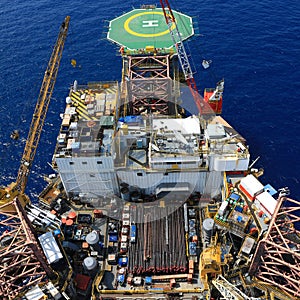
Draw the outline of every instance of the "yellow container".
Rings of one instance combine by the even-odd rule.
[[[146,46],[145,49],[147,52],[154,52],[155,48],[154,46]]]

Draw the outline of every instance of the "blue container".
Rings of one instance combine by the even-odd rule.
[[[142,124],[143,122],[142,116],[136,115],[138,116],[125,116],[124,121],[124,122],[128,124],[133,123],[135,123]],[[119,120],[120,122],[120,119]]]
[[[115,242],[119,239],[118,238],[117,234],[110,234],[109,237],[109,242]]]
[[[242,216],[238,216],[237,218],[237,222],[240,222],[238,223],[242,222],[243,219]]]
[[[137,139],[136,145],[137,143],[137,148],[140,149],[143,147],[143,140],[141,139]]]
[[[240,197],[238,194],[234,193],[233,192],[230,196],[230,200],[231,199],[235,201],[238,201]]]
[[[147,285],[152,284],[152,277],[150,276],[146,276],[145,279],[145,284],[149,284]]]
[[[239,206],[236,206],[235,209],[235,211],[242,212],[243,211],[243,207]]]
[[[278,191],[269,184],[268,184],[264,186],[264,191],[266,191],[272,196],[276,194],[277,192]]]
[[[123,258],[119,258],[118,262],[119,266],[124,267],[126,267],[128,263],[128,258],[126,257],[121,257]]]
[[[131,243],[135,243],[136,241],[136,225],[131,225],[130,232],[130,241]]]

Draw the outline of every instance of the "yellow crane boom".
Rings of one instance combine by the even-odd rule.
[[[34,113],[32,119],[30,127],[29,132],[20,165],[16,182],[16,187],[20,193],[24,193],[26,186],[31,166],[33,162],[34,158],[41,134],[47,111],[54,87],[60,63],[69,25],[70,16],[67,16],[61,26],[58,37],[51,56],[44,76],[39,95],[36,105]]]
[[[35,155],[40,138],[46,115],[54,87],[66,38],[69,26],[70,17],[67,16],[61,26],[59,32],[59,34],[54,47],[46,70],[44,76],[39,95],[31,123],[20,165],[16,182],[11,183],[8,187],[0,187],[0,211],[13,211],[16,209],[11,205],[5,205],[17,197],[23,207],[30,202],[29,197],[24,194],[30,171]]]

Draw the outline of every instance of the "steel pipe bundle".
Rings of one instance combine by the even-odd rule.
[[[137,232],[136,243],[129,245],[129,262],[128,266],[129,272],[135,275],[157,275],[181,273],[185,273],[187,270],[187,264],[184,222],[183,208],[181,207],[173,212],[168,207],[164,208],[161,207],[151,208],[151,215],[149,209],[141,204],[134,211],[135,215],[135,220],[138,220],[137,227]],[[156,217],[156,221],[151,221],[153,210]]]

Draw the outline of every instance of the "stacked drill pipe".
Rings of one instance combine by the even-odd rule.
[[[163,208],[157,207],[154,212],[157,217],[156,221],[150,221],[152,217],[146,207],[141,207],[136,211],[137,229],[137,234],[136,243],[130,245],[129,250],[129,263],[128,268],[130,273],[134,275],[144,275],[184,273],[187,271],[187,261],[185,245],[185,238],[183,214],[183,209],[180,208],[173,212],[168,208]],[[166,213],[161,210],[167,210],[167,217],[165,217]]]
[[[145,243],[144,246],[144,261],[151,259],[152,245],[153,242],[152,237],[152,224],[156,222],[150,222],[151,216],[150,214],[146,214],[144,220],[144,239]]]

